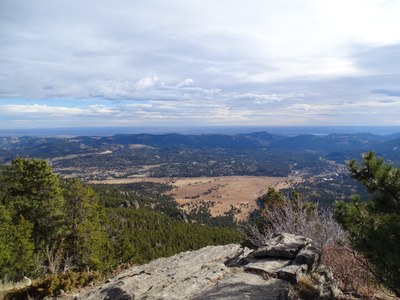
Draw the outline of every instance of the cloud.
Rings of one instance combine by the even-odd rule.
[[[157,76],[152,76],[154,77],[148,77],[140,79],[137,83],[136,81],[135,88],[138,89],[144,89],[153,87],[158,83],[158,79]]]
[[[192,85],[194,82],[194,80],[190,78],[186,78],[186,79],[180,82],[177,86],[178,87],[184,87]]]
[[[16,115],[20,116],[26,114],[33,115],[37,114],[44,115],[62,116],[71,115],[76,115],[83,114],[85,111],[79,108],[49,106],[45,105],[34,104],[32,105],[0,105],[0,115]]]
[[[137,1],[118,0],[112,5],[105,1],[87,0],[79,4],[79,11],[74,2],[63,0],[58,1],[40,0],[34,2],[21,0],[4,0],[0,5],[0,104],[4,110],[1,116],[19,115],[63,116],[93,118],[104,118],[104,122],[130,123],[132,118],[155,120],[173,120],[178,124],[191,124],[191,120],[201,123],[239,124],[326,124],[333,123],[336,115],[339,124],[367,123],[368,119],[363,119],[364,112],[384,114],[378,121],[384,124],[392,122],[397,102],[400,67],[398,58],[400,54],[400,5],[399,1],[361,0],[350,1],[341,0],[269,1],[253,0],[247,3],[238,0],[202,1],[161,0]],[[15,102],[30,99],[16,108]],[[83,100],[90,101],[81,106]],[[350,109],[347,113],[339,109]]]

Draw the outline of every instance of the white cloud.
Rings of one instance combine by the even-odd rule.
[[[184,87],[192,85],[194,82],[194,80],[190,78],[186,78],[186,79],[180,82],[177,86],[178,87]]]
[[[81,108],[61,107],[34,104],[30,105],[0,105],[0,115],[22,115],[26,114],[33,115],[37,114],[44,115],[64,116],[67,115],[78,115],[84,113],[84,110],[80,109]]]
[[[154,87],[158,82],[158,77],[156,76],[152,76],[154,77],[149,77],[143,78],[136,82],[135,87],[137,89],[144,89]]]
[[[343,122],[357,122],[339,108],[353,109],[355,115],[368,110],[378,109],[389,120],[393,120],[391,112],[385,108],[381,95],[375,99],[373,90],[395,90],[398,86],[400,71],[399,58],[400,52],[400,2],[396,0],[309,0],[299,1],[227,0],[215,1],[205,0],[137,1],[119,0],[112,5],[105,1],[88,0],[79,3],[79,11],[74,1],[62,0],[56,2],[48,0],[29,1],[19,0],[6,0],[1,2],[0,17],[0,98],[4,115],[23,113],[28,114],[75,116],[102,116],[117,121],[113,116],[128,118],[138,115],[151,119],[174,118],[184,124],[193,118],[207,122],[236,122],[240,125],[248,122],[276,124],[282,115],[282,122],[311,122],[330,119],[322,115],[334,114],[347,117]],[[92,99],[92,104],[80,107],[69,99]],[[37,104],[18,107],[13,100],[30,99]],[[119,106],[99,104],[102,99],[124,102]],[[64,99],[68,106],[48,104],[53,98]],[[332,105],[348,101],[370,103],[364,107],[358,104]],[[296,116],[301,109],[308,115]],[[49,105],[39,104],[41,99]]]

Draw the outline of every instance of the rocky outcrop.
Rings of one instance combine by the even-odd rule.
[[[330,272],[319,263],[320,251],[313,246],[310,239],[289,234],[276,234],[262,247],[253,251],[235,244],[220,246],[209,246],[196,251],[181,253],[171,257],[158,259],[146,264],[126,270],[102,285],[94,288],[76,297],[76,299],[113,299],[117,300],[146,299],[288,299],[334,299],[339,292]]]
[[[18,282],[11,282],[3,283],[0,279],[0,299],[1,297],[2,292],[11,291],[9,290],[23,289],[23,288],[31,286],[32,282],[28,277],[24,276],[22,280]]]

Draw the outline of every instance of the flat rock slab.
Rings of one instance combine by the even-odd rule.
[[[94,287],[72,298],[76,300],[123,300],[146,299],[164,299],[169,300],[192,299],[198,300],[219,299],[233,300],[246,299],[265,299],[270,300],[299,299],[298,291],[296,285],[302,276],[318,276],[322,279],[313,287],[317,294],[313,299],[332,299],[340,293],[332,276],[327,268],[319,264],[320,252],[313,249],[309,239],[288,234],[275,234],[266,247],[276,252],[283,251],[282,256],[276,257],[258,258],[255,254],[258,250],[253,251],[236,244],[220,246],[210,246],[191,252],[183,252],[168,258],[161,258],[144,265],[134,267],[124,271],[100,286]],[[316,273],[309,272],[316,267]]]
[[[282,280],[272,278],[266,281],[257,275],[248,273],[236,273],[223,279],[211,289],[200,294],[193,298],[193,300],[206,300],[213,299],[240,300],[244,299],[261,300],[267,300],[286,299],[289,292],[290,284]]]
[[[266,259],[252,259],[248,260],[251,261],[243,267],[246,270],[258,270],[266,273],[271,275],[275,273],[281,269],[287,266],[291,263],[291,260],[287,260],[277,259],[268,258]]]
[[[279,234],[274,234],[270,240],[264,246],[259,248],[252,253],[254,257],[262,258],[266,257],[285,258],[291,259],[295,258],[299,251],[307,246],[311,243],[310,239],[304,237],[286,233],[277,233]]]
[[[188,252],[184,252],[168,258],[163,258],[155,260],[145,265],[138,266],[122,272],[120,274],[101,286],[76,297],[79,300],[87,299],[98,300],[107,299],[118,300],[141,299],[191,299],[196,295],[211,288],[218,282],[236,269],[226,267],[224,263],[227,259],[232,258],[241,253],[242,249],[240,245],[234,244],[221,246],[209,246],[196,251]]]

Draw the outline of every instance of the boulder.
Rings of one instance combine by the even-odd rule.
[[[307,268],[306,266],[298,265],[290,265],[284,267],[277,271],[277,276],[278,278],[286,281],[291,283],[292,284],[296,284],[301,276],[306,272]]]
[[[302,249],[306,247],[311,244],[311,240],[302,236],[297,236],[292,234],[284,233],[277,233],[272,236],[263,246],[254,251],[253,256],[259,258],[266,257],[287,258],[292,259],[296,257],[298,252]]]
[[[312,249],[308,248],[310,249],[303,249],[299,251],[294,260],[294,264],[301,265],[307,264],[309,271],[314,271],[318,265],[319,263],[320,255],[320,251],[317,249]]]
[[[139,202],[136,200],[132,202],[132,207],[136,208],[134,209],[139,209],[140,207]]]

